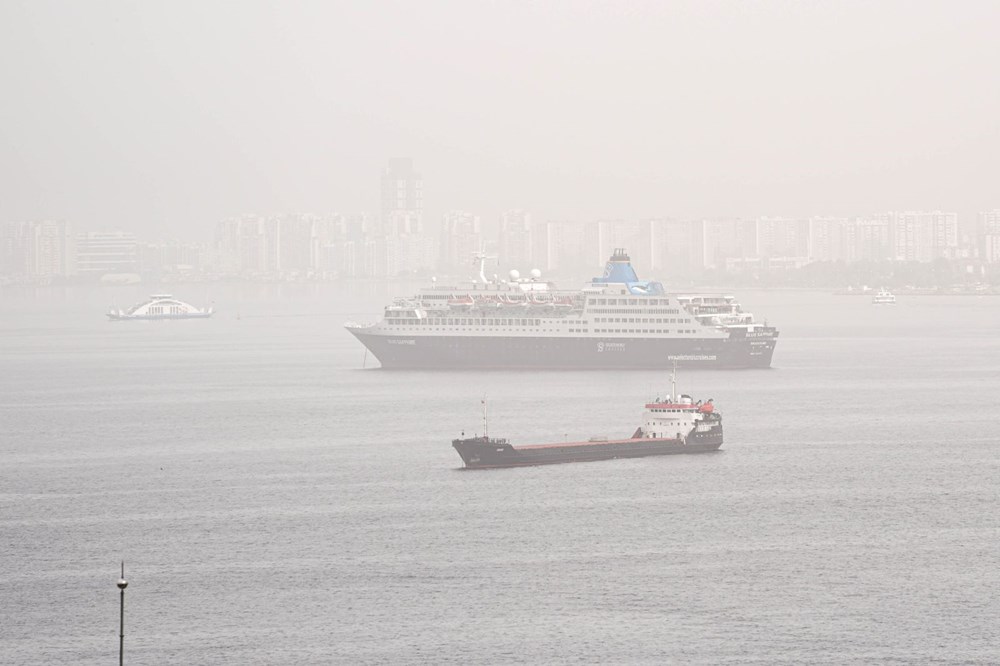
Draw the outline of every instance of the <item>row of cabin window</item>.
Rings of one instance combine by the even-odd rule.
[[[671,329],[594,329],[594,333],[646,333],[667,334],[671,333]],[[681,334],[693,334],[697,332],[692,329],[677,329],[676,333]]]
[[[675,308],[648,308],[644,309],[640,308],[588,308],[587,311],[591,313],[608,314],[679,314],[680,310]]]
[[[650,318],[603,318],[599,317],[594,320],[601,323],[640,323],[687,324],[691,323],[691,319],[680,319],[674,318],[670,319]]]
[[[640,298],[616,299],[594,298],[590,300],[590,304],[597,305],[627,305],[634,306],[638,305],[655,306],[665,306],[669,305],[669,298]]]
[[[498,319],[432,318],[418,320],[387,318],[386,323],[392,325],[421,325],[438,326],[442,325],[491,326],[541,326],[541,319]]]

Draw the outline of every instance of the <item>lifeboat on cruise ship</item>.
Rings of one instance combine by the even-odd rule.
[[[553,300],[552,304],[555,308],[562,309],[571,309],[573,306],[573,302],[571,297],[558,297]]]
[[[501,295],[500,298],[502,304],[507,307],[512,307],[516,308],[521,307],[527,307],[529,303],[525,300],[514,298],[508,295]]]
[[[463,296],[456,296],[449,298],[447,302],[449,306],[456,308],[467,309],[473,307],[475,303],[474,299],[469,295],[465,295]]]

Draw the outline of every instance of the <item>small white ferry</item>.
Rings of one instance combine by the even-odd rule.
[[[176,299],[171,294],[153,294],[149,299],[126,310],[113,308],[106,314],[110,320],[146,320],[208,318],[213,314],[213,308],[209,307],[200,309]]]
[[[872,304],[896,304],[896,296],[883,287],[872,297]]]

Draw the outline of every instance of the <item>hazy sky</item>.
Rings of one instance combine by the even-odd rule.
[[[492,217],[505,208],[524,207],[544,218],[595,219],[600,217],[851,214],[906,208],[957,210],[964,218],[1000,203],[1000,2],[803,3],[461,2],[53,2],[0,0],[0,220],[62,217],[83,228],[127,228],[151,237],[208,236],[216,220],[243,213],[378,211],[379,172],[390,157],[410,156],[424,177],[428,215],[459,207]]]

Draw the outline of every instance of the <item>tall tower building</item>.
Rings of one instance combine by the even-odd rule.
[[[381,178],[381,220],[383,233],[388,236],[396,236],[402,234],[423,234],[423,179],[414,169],[411,158],[397,158],[390,161]]]
[[[410,158],[397,158],[390,161],[382,175],[381,190],[380,232],[374,240],[376,247],[376,274],[382,276],[393,276],[432,268],[436,262],[435,242],[424,235],[423,212],[423,179],[414,169]]]

